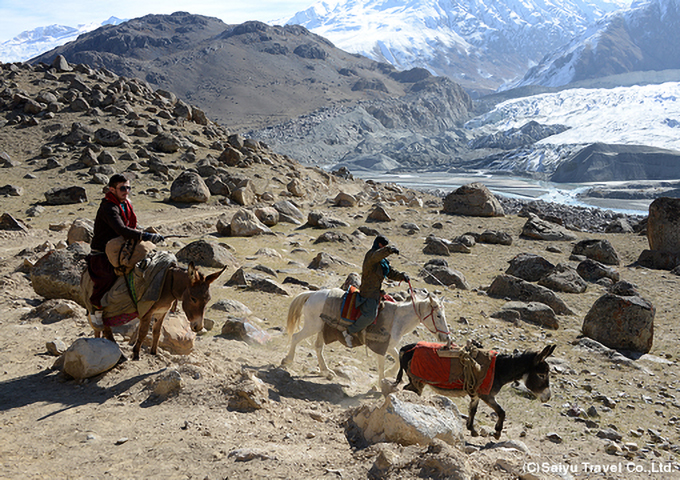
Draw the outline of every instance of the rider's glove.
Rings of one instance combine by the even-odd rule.
[[[393,246],[389,246],[389,249],[392,254],[399,254],[399,249],[397,247]]]
[[[156,244],[163,242],[165,240],[163,236],[159,234],[148,232],[143,232],[142,235],[142,240],[145,241],[150,241]]]

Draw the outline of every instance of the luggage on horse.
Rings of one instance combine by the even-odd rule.
[[[155,243],[148,241],[142,241],[134,239],[129,239],[119,236],[107,242],[105,252],[110,263],[112,264],[117,275],[121,276],[130,273],[137,263],[143,260],[155,250]]]

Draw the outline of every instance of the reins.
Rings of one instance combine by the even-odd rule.
[[[432,333],[436,335],[440,333],[445,335],[450,336],[450,331],[444,331],[439,329],[436,325],[434,321],[434,312],[437,307],[431,305],[431,312],[427,315],[425,317],[421,318],[417,310],[415,303],[415,299],[414,290],[411,283],[410,278],[407,282],[409,286],[409,291],[414,311],[421,324],[422,324]],[[432,321],[434,330],[429,328],[423,321],[429,317],[432,317]]]

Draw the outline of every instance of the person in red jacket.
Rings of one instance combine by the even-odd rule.
[[[151,241],[155,243],[160,243],[165,239],[159,234],[141,231],[137,229],[137,218],[129,198],[131,190],[130,180],[121,174],[114,174],[109,180],[107,193],[101,202],[94,223],[94,233],[91,242],[91,253],[87,256],[88,271],[94,285],[90,301],[94,308],[93,322],[98,326],[103,325],[101,300],[105,293],[110,290],[117,278],[113,265],[109,261],[105,251],[107,242],[119,236],[129,239]]]

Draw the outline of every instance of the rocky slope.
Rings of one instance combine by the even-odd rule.
[[[608,239],[622,260],[615,269],[657,308],[652,352],[630,358],[579,337],[582,320],[595,301],[607,291],[603,284],[589,283],[584,294],[559,294],[575,314],[560,316],[558,330],[491,317],[507,302],[486,295],[486,289],[512,258],[523,252],[537,252],[554,264],[571,262],[572,241],[541,242],[519,236],[526,218],[513,215],[489,218],[443,215],[441,199],[385,184],[358,181],[302,166],[256,142],[234,136],[170,94],[149,88],[144,82],[81,66],[70,72],[31,66],[1,65],[0,138],[3,178],[12,188],[5,190],[1,208],[19,222],[0,232],[0,352],[4,358],[0,378],[0,470],[9,478],[109,477],[114,478],[320,478],[328,475],[358,478],[558,479],[566,467],[573,478],[591,478],[594,472],[620,465],[630,470],[608,474],[609,478],[648,479],[653,471],[668,479],[679,473],[678,391],[676,318],[680,277],[633,265],[648,240],[636,234],[573,233],[578,239]],[[460,344],[471,338],[506,353],[558,344],[551,371],[552,399],[543,405],[529,399],[521,389],[508,385],[497,398],[508,414],[500,442],[488,436],[496,419],[484,405],[476,415],[482,437],[466,436],[458,447],[435,439],[430,445],[367,444],[351,419],[358,412],[383,406],[373,356],[333,344],[325,349],[334,378],[320,377],[312,343],[303,343],[289,369],[278,367],[288,345],[284,332],[286,312],[293,296],[310,288],[339,286],[357,267],[376,230],[387,235],[402,252],[391,263],[410,274],[417,289],[426,288],[442,298],[452,336]],[[213,299],[207,314],[216,327],[198,339],[191,355],[147,354],[88,380],[76,381],[55,370],[46,342],[70,344],[92,334],[81,307],[37,296],[31,285],[31,265],[48,250],[66,243],[69,227],[77,217],[93,218],[102,192],[102,177],[116,171],[133,176],[133,200],[140,222],[170,237],[166,248],[175,253],[192,240],[203,239],[229,248],[236,265],[262,272],[283,285],[286,293],[275,294],[225,285],[232,268],[212,287]],[[317,211],[342,220],[342,227],[318,229],[282,222],[272,226],[272,235],[227,238],[217,233],[218,219],[232,217],[241,207],[234,196],[212,195],[208,202],[189,204],[166,201],[174,178],[187,169],[252,186],[254,207],[266,207],[282,199],[293,200],[305,214]],[[434,256],[423,253],[427,235],[451,238],[487,230],[507,232],[511,245],[479,243],[470,252],[441,257],[466,277],[470,291],[428,284],[419,271]],[[251,309],[250,321],[265,333],[266,342],[249,345],[218,332],[229,315],[217,304],[234,299]],[[87,201],[54,205],[44,195],[52,186],[83,186]],[[396,397],[420,410],[445,405],[430,393],[422,398],[401,390]],[[321,252],[343,260],[322,270],[307,267]],[[393,220],[370,224],[366,219],[378,202]],[[173,375],[182,380],[174,394],[160,394],[159,385]],[[405,336],[404,343],[433,338],[422,325]],[[357,198],[355,206],[339,207],[334,200],[340,190]],[[409,298],[403,286],[388,282],[386,289],[399,298]],[[257,406],[243,409],[242,396],[258,399]],[[289,185],[297,178],[305,188],[301,197]],[[317,241],[327,233],[335,233],[336,242]],[[467,399],[454,402],[464,412]],[[130,357],[130,347],[121,341],[123,352]]]

